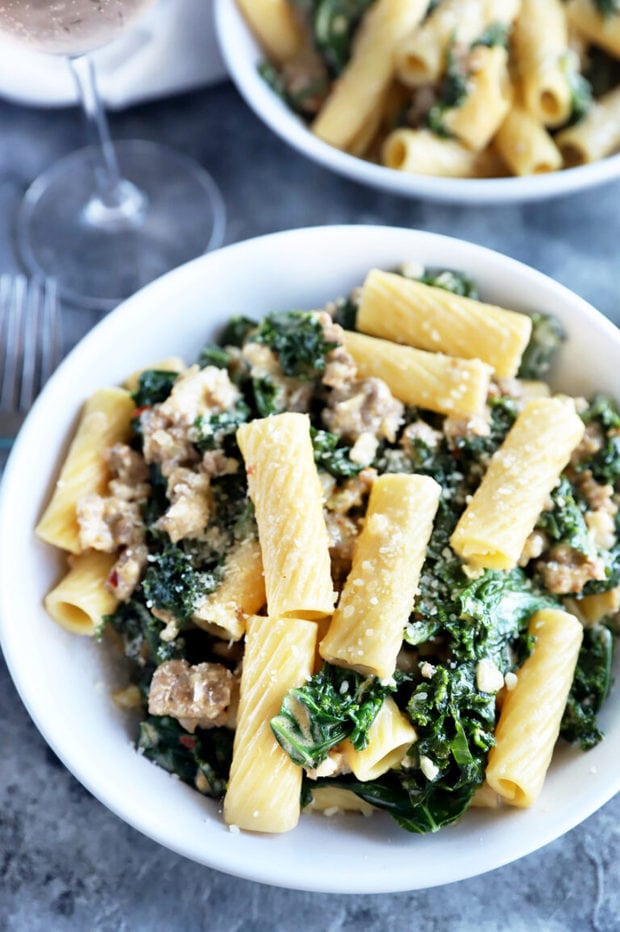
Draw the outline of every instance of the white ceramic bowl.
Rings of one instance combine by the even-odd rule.
[[[336,226],[279,233],[234,245],[195,260],[150,285],[109,315],[78,345],[53,376],[31,412],[13,449],[0,490],[0,641],[14,681],[34,721],[59,758],[92,793],[127,822],[164,845],[206,865],[261,882],[324,892],[388,892],[423,888],[476,875],[516,859],[556,838],[596,810],[620,788],[620,719],[611,697],[601,718],[607,739],[587,755],[566,747],[558,751],[539,802],[531,810],[471,811],[456,825],[427,836],[410,835],[381,813],[370,818],[303,816],[297,830],[278,837],[231,833],[225,828],[216,805],[137,754],[131,744],[130,725],[108,696],[113,670],[99,645],[58,628],[43,612],[41,599],[61,573],[58,554],[35,539],[32,534],[83,401],[97,387],[119,383],[129,372],[175,353],[192,361],[204,343],[232,313],[258,316],[275,309],[314,308],[356,286],[373,265],[387,268],[408,259],[467,271],[478,281],[483,298],[520,309],[553,312],[559,316],[571,337],[553,379],[558,388],[586,394],[598,388],[620,397],[620,332],[585,302],[541,274],[488,249],[433,234],[386,227]]]
[[[230,75],[247,103],[266,124],[285,141],[303,154],[330,169],[354,180],[391,193],[418,198],[456,203],[495,204],[536,200],[572,193],[620,177],[620,154],[580,167],[535,176],[491,179],[453,179],[410,174],[381,166],[343,152],[325,143],[311,133],[302,120],[287,107],[260,77],[257,68],[263,56],[237,8],[234,0],[215,0],[216,30],[222,53]]]

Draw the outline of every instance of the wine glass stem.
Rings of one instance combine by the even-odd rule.
[[[93,198],[85,207],[85,217],[88,222],[97,226],[117,227],[142,221],[147,199],[136,187],[122,177],[107,118],[98,90],[94,66],[89,54],[69,58],[69,62],[76,85],[79,99],[86,121],[88,133],[95,147],[97,158],[94,168],[94,177],[96,189],[93,193]]]

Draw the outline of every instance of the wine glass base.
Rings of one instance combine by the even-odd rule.
[[[116,142],[115,147],[122,177],[139,201],[111,212],[95,197],[98,154],[96,147],[85,148],[63,158],[35,180],[26,193],[17,217],[17,240],[22,260],[30,273],[56,277],[60,296],[69,303],[89,309],[107,311],[161,274],[221,244],[225,227],[225,208],[219,190],[209,174],[192,160],[166,146],[148,141],[133,140]]]

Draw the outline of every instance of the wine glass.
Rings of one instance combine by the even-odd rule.
[[[155,1],[151,0],[0,0],[0,32],[45,53],[66,56],[70,65],[93,144],[60,160],[35,180],[26,193],[17,217],[17,238],[22,260],[30,272],[56,277],[60,295],[69,302],[89,309],[108,310],[158,275],[222,243],[226,213],[220,193],[210,175],[197,163],[167,146],[144,140],[122,141],[113,146],[89,53],[112,40]]]

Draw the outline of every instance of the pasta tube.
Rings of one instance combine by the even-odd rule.
[[[44,599],[44,605],[50,617],[62,627],[75,634],[93,636],[105,615],[113,613],[119,604],[117,599],[105,586],[105,581],[116,560],[116,555],[90,550],[71,558],[69,571]]]
[[[517,685],[505,697],[495,735],[495,747],[490,750],[486,775],[487,782],[506,802],[519,807],[526,807],[535,802],[541,792],[559,731],[562,717],[573,678],[583,636],[583,629],[575,617],[560,610],[546,609],[536,613],[530,622],[529,631],[536,639],[533,651],[518,672]]]
[[[512,87],[508,72],[508,50],[502,46],[485,47],[481,45],[470,54],[470,66],[471,72],[467,96],[461,105],[447,110],[443,117],[443,124],[447,130],[466,144],[470,149],[478,151],[484,149],[489,143],[511,107],[512,99]]]
[[[364,378],[375,377],[382,379],[388,386],[393,395],[405,403],[441,413],[466,416],[480,413],[485,405],[492,369],[478,359],[459,359],[395,344],[390,341],[346,331],[344,345],[355,361],[359,375]]]
[[[409,34],[420,21],[428,5],[428,0],[377,0],[364,17],[355,42],[351,59],[313,124],[312,131],[326,142],[340,149],[349,150],[384,99],[394,76],[394,56],[397,45]],[[359,152],[359,142],[355,148]]]
[[[321,655],[327,661],[384,679],[392,676],[403,637],[403,631],[413,607],[414,599],[442,487],[431,478],[418,475],[386,474],[378,477],[372,486],[365,523],[358,540],[351,569],[329,628],[319,647]]]
[[[409,173],[445,177],[486,177],[501,173],[501,167],[491,151],[477,152],[469,149],[456,140],[439,137],[429,130],[400,128],[391,132],[384,141],[381,151],[381,161],[387,167]]]
[[[286,0],[237,0],[237,4],[251,29],[271,60],[281,64],[293,58],[298,51],[302,43],[302,34],[294,14],[291,3]]]
[[[485,0],[444,0],[434,8],[422,25],[400,44],[396,54],[396,71],[398,79],[405,84],[414,87],[431,84],[437,81],[444,69],[446,54],[449,44],[454,41],[467,45],[474,41],[483,31],[487,23]]]
[[[250,495],[255,509],[264,569],[268,611],[271,616],[290,615],[307,618],[318,618],[332,613],[335,597],[332,586],[328,536],[322,509],[322,490],[314,459],[307,414],[285,413],[241,425],[237,432],[238,443],[245,461]]]
[[[500,447],[493,456],[481,483],[459,520],[450,540],[451,546],[461,558],[476,567],[510,569],[516,566],[526,540],[532,530],[548,496],[584,433],[584,424],[576,412],[572,398],[539,398],[529,402],[522,411]]]
[[[554,140],[537,117],[520,105],[514,105],[505,118],[494,137],[494,145],[508,167],[516,175],[522,176],[547,173],[562,168],[563,156]]]
[[[573,167],[592,162],[610,155],[620,147],[620,87],[616,87],[593,102],[587,114],[576,124],[558,133],[556,140],[566,167]]]
[[[74,553],[81,553],[76,507],[79,498],[90,493],[102,494],[106,491],[109,474],[102,455],[103,451],[117,442],[127,441],[130,433],[130,420],[135,407],[129,392],[119,388],[107,388],[96,391],[85,403],[76,432],[68,451],[51,499],[35,530],[41,540]]]
[[[611,12],[606,14],[599,11],[592,0],[568,0],[566,11],[569,21],[576,29],[580,33],[593,43],[607,51],[616,58],[620,57],[620,11]]]
[[[375,779],[390,770],[398,767],[417,738],[417,733],[408,718],[400,711],[392,698],[386,697],[368,732],[368,745],[362,750],[356,750],[349,740],[343,742],[343,751],[345,759],[357,779],[363,782]]]
[[[566,14],[561,0],[522,0],[521,10],[514,27],[513,39],[516,63],[525,106],[545,126],[557,127],[566,122],[570,115],[572,106],[571,91],[566,71],[566,63],[569,50]]]
[[[193,614],[192,621],[198,626],[218,636],[233,640],[239,640],[245,632],[245,627],[248,616],[255,614],[265,605],[266,597],[260,546],[257,540],[245,538],[226,557],[222,582],[214,592],[209,594]]]
[[[458,357],[481,360],[492,366],[499,377],[510,377],[516,375],[523,352],[529,341],[532,326],[531,319],[526,315],[468,298],[394,274],[375,269],[368,274],[363,286],[356,324],[362,332],[426,350],[445,353]]]
[[[227,823],[243,829],[272,833],[288,831],[296,826],[299,817],[302,768],[294,763],[277,742],[271,730],[270,721],[279,711],[284,694],[290,689],[301,685],[311,676],[315,652],[316,626],[313,622],[289,618],[264,618],[255,616],[248,621],[237,721],[228,789],[224,801],[224,818]]]

